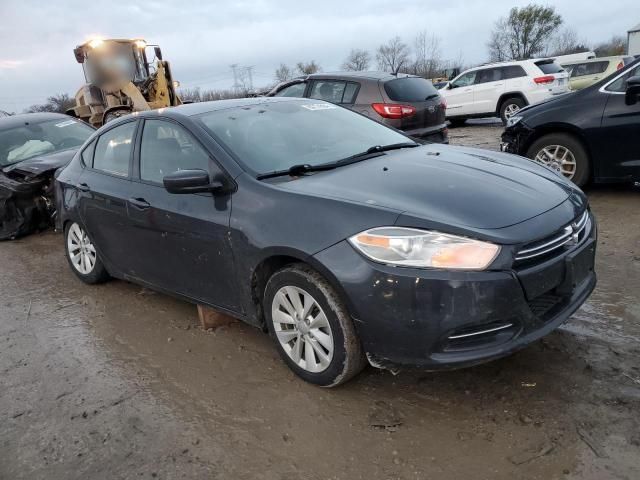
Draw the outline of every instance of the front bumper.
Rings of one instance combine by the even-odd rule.
[[[521,121],[516,124],[505,129],[501,136],[500,151],[520,155],[525,156],[530,143],[530,139],[533,131]]]
[[[388,368],[416,366],[429,370],[457,368],[474,365],[511,354],[554,330],[582,305],[597,284],[594,270],[595,228],[589,238],[571,250],[532,268],[502,271],[468,272],[399,268],[373,263],[362,257],[345,241],[315,255],[317,259],[332,272],[342,289],[367,356],[374,366]],[[522,285],[534,278],[545,286],[533,293]],[[575,258],[582,258],[580,279],[573,277]]]

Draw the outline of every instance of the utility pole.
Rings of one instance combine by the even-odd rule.
[[[234,80],[233,87],[232,87],[235,94],[237,94],[240,86],[238,82],[238,76],[237,69],[238,65],[237,64],[233,64],[229,67],[231,67],[233,74]]]
[[[253,91],[253,86],[252,71],[254,67],[255,66],[247,66],[246,69],[248,75],[249,83],[249,90],[252,91]]]

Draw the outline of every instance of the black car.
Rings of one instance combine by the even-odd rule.
[[[350,72],[319,73],[308,75],[279,84],[270,91],[267,96],[293,97],[319,99],[343,106],[390,126],[396,128],[413,137],[426,141],[441,143],[448,143],[448,131],[445,117],[446,103],[431,82],[413,75],[370,71],[362,72]]]
[[[55,171],[69,162],[78,149],[94,131],[93,127],[66,115],[54,113],[32,113],[0,118],[0,240],[13,239],[51,225],[55,204],[53,197],[53,179]]]
[[[583,303],[595,286],[594,259],[596,227],[582,191],[549,169],[512,155],[437,144],[420,145],[401,133],[343,108],[319,100],[263,98],[193,104],[122,118],[101,128],[56,179],[60,229],[64,227],[66,251],[72,271],[87,284],[118,277],[209,306],[270,331],[284,360],[301,378],[326,387],[347,381],[368,362],[377,367],[416,365],[429,369],[450,368],[476,364],[514,352],[558,327]]]
[[[551,99],[545,102],[524,108],[508,121],[506,129],[502,136],[501,150],[522,155],[553,168],[581,187],[591,180],[597,182],[623,182],[640,181],[640,118],[640,60],[636,60],[622,70],[583,90]]]

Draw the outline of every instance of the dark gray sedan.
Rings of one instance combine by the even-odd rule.
[[[71,270],[86,283],[96,283],[115,276],[213,307],[270,332],[285,362],[301,378],[322,386],[337,386],[357,374],[365,364],[394,369],[413,364],[432,370],[472,365],[512,353],[556,328],[583,303],[595,286],[594,260],[596,227],[582,191],[545,167],[511,155],[435,144],[420,145],[399,132],[336,105],[318,100],[263,98],[193,104],[165,110],[145,112],[109,123],[94,134],[57,178],[60,228],[64,228],[66,253]]]

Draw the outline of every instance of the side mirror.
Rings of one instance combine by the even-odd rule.
[[[634,105],[638,102],[638,98],[640,95],[640,76],[633,76],[626,81],[625,102],[628,105]]]
[[[170,193],[175,194],[184,194],[208,192],[215,192],[223,189],[223,183],[217,180],[211,181],[207,171],[200,169],[194,169],[190,170],[180,170],[167,175],[163,179],[164,188]]]
[[[457,85],[451,82],[450,82],[444,87],[447,89],[453,89],[457,88]]]

